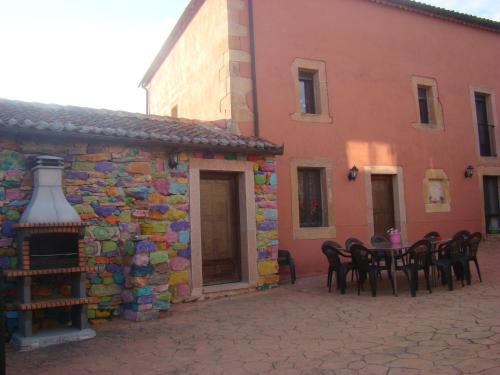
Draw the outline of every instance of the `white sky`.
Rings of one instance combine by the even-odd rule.
[[[137,85],[189,0],[0,0],[0,97],[4,98],[125,110],[135,112],[145,112],[145,93]],[[493,19],[500,20],[500,0],[424,0],[428,3]]]

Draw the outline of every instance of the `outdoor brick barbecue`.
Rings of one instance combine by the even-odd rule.
[[[62,191],[62,181],[63,159],[58,157],[41,156],[36,159],[33,165],[34,190],[32,198],[19,223],[15,225],[18,263],[17,269],[5,271],[5,276],[16,278],[18,300],[15,304],[15,308],[20,311],[19,330],[14,337],[14,343],[20,350],[78,339],[91,337],[95,334],[88,327],[86,305],[91,301],[86,296],[86,272],[91,270],[87,265],[87,259],[84,255],[83,233],[84,225],[76,212],[67,201]],[[42,331],[33,336],[33,310],[57,308],[71,307],[71,328],[48,333]],[[48,275],[64,275],[69,274],[70,286],[70,295],[59,298],[32,299],[32,288],[39,278]],[[75,331],[85,331],[84,335],[75,334]]]

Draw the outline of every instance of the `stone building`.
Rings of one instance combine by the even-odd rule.
[[[490,234],[500,233],[499,176],[498,92],[500,88],[500,23],[407,0],[192,0],[140,83],[147,91],[147,112],[153,114],[171,115],[217,121],[236,134],[262,136],[287,148],[285,154],[277,159],[280,246],[292,252],[300,275],[324,273],[327,264],[320,250],[321,241],[331,238],[341,242],[352,236],[368,241],[373,234],[384,234],[391,226],[399,229],[406,240],[413,241],[434,229],[446,237],[463,228]]]
[[[211,124],[174,118],[83,108],[0,100],[0,266],[5,269],[16,269],[18,262],[13,240],[16,236],[15,225],[30,200],[33,184],[29,163],[34,156],[51,155],[64,159],[63,190],[66,198],[81,217],[84,225],[83,247],[89,268],[87,294],[92,300],[88,307],[88,318],[104,318],[121,313],[130,320],[143,320],[156,317],[159,311],[168,309],[171,302],[193,300],[222,291],[220,284],[231,282],[232,289],[247,290],[270,287],[278,282],[276,258],[278,249],[275,156],[283,152],[283,148],[259,138],[234,135]],[[50,283],[37,279],[33,282],[31,300],[67,298],[67,292],[56,280]],[[60,319],[52,313],[48,316],[38,311],[34,316],[35,329],[42,329]],[[15,289],[7,288],[8,301],[15,299]]]

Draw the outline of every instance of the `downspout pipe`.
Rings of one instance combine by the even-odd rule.
[[[254,13],[253,0],[248,0],[249,24],[249,35],[251,66],[251,76],[253,88],[252,92],[252,96],[254,113],[254,137],[260,137],[259,113],[257,88],[256,67],[255,44],[254,21]]]

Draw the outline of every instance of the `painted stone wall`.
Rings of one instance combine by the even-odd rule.
[[[95,266],[95,272],[88,274],[88,295],[96,298],[96,303],[89,306],[89,318],[105,318],[122,313],[129,319],[142,320],[156,316],[159,310],[168,309],[171,301],[188,300],[191,294],[190,281],[190,231],[188,185],[189,158],[194,157],[250,160],[254,163],[257,216],[259,288],[267,288],[278,282],[277,255],[278,246],[275,160],[270,157],[193,153],[181,153],[177,169],[168,168],[167,153],[117,146],[99,146],[83,144],[51,144],[17,143],[3,139],[0,143],[0,265],[4,268],[16,268],[15,249],[9,244],[13,234],[11,226],[18,221],[23,210],[29,201],[32,188],[31,173],[27,168],[27,158],[34,154],[50,154],[65,157],[64,190],[67,198],[86,223],[85,248],[89,266]]]

